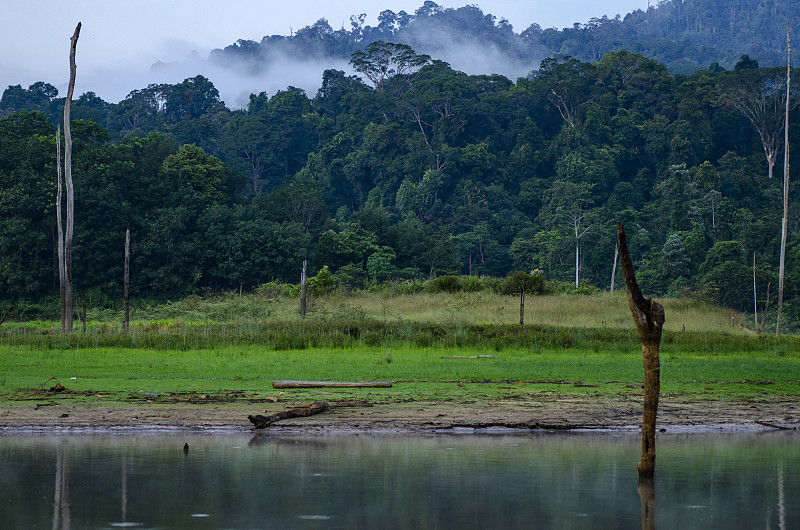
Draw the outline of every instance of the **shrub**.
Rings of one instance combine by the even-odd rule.
[[[461,279],[457,276],[451,275],[444,275],[433,279],[426,282],[426,289],[430,292],[443,292],[452,293],[460,291],[462,287]]]
[[[316,276],[309,278],[307,284],[309,292],[315,295],[323,295],[331,293],[334,288],[334,276],[330,273],[327,264],[319,271]]]
[[[539,274],[529,274],[522,271],[513,271],[506,276],[500,285],[500,293],[508,295],[517,294],[524,287],[526,293],[531,294],[544,294],[545,283],[543,275]]]

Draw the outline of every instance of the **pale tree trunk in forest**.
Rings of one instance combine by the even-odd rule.
[[[663,307],[651,298],[645,298],[636,282],[635,273],[627,246],[626,236],[622,223],[618,221],[617,230],[621,267],[626,286],[628,303],[638,331],[643,352],[644,390],[642,433],[642,452],[640,461],[637,467],[640,478],[653,477],[655,468],[655,438],[656,420],[660,388],[660,371],[659,348],[665,316]]]
[[[618,260],[619,252],[619,245],[618,240],[615,245],[614,258],[612,269],[611,282],[610,289],[610,293],[613,294],[614,290],[615,282],[615,278]]]
[[[781,241],[779,273],[778,307],[777,312],[776,335],[781,335],[781,322],[784,288],[785,256],[788,218],[789,166],[789,122],[790,100],[790,71],[791,53],[789,31],[789,23],[787,22],[787,57],[786,101],[784,125],[784,168],[783,191],[783,215],[781,227]]]
[[[59,274],[60,296],[60,313],[61,317],[62,333],[66,332],[66,298],[65,294],[66,284],[66,275],[64,259],[64,238],[62,216],[62,178],[63,180],[61,161],[61,129],[60,124],[57,127],[56,145],[57,149],[57,176],[58,180],[57,185],[56,210],[58,237],[58,262]]]
[[[580,277],[580,244],[583,237],[594,228],[594,225],[583,226],[585,219],[585,214],[582,212],[575,212],[569,215],[569,225],[573,232],[576,240],[575,247],[575,289],[579,289]]]
[[[73,299],[71,250],[74,226],[74,192],[71,169],[72,147],[72,142],[70,120],[71,102],[73,94],[76,74],[75,53],[82,23],[79,22],[71,39],[70,54],[70,77],[64,109],[64,128],[65,142],[64,173],[66,193],[66,223],[63,248],[64,258],[64,275],[63,290],[64,296],[62,304],[66,308],[62,320],[62,331],[66,333],[73,333]]]
[[[124,311],[123,332],[129,332],[129,317],[130,313],[129,306],[129,290],[130,268],[130,231],[129,227],[126,231],[126,235],[124,257]]]
[[[307,309],[307,261],[304,259],[303,263],[301,275],[301,282],[300,289],[301,287],[300,300],[300,312],[301,316],[305,317]]]
[[[753,260],[753,279],[754,301],[754,329],[757,330],[758,328],[758,320],[757,299],[756,276],[756,254],[754,251]]]
[[[765,325],[769,306],[770,297],[769,296],[771,283],[768,283],[766,292],[765,305],[762,317],[761,323],[758,329],[758,333],[762,333]]]

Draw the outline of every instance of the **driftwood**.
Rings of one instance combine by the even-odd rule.
[[[299,417],[305,417],[321,413],[330,409],[329,403],[322,401],[317,401],[309,406],[300,408],[293,408],[273,414],[269,416],[255,415],[249,415],[248,418],[255,427],[257,429],[265,428],[278,421],[290,418]]]
[[[315,381],[281,380],[275,380],[272,387],[277,389],[284,388],[371,388],[390,388],[394,385],[390,382],[375,381],[353,382],[337,382]]]
[[[489,358],[498,358],[497,356],[485,354],[483,355],[461,356],[444,356],[441,358],[446,359],[466,359]]]
[[[643,356],[644,380],[644,392],[642,431],[642,454],[638,467],[639,477],[653,477],[655,467],[655,438],[656,420],[660,388],[660,369],[659,350],[662,331],[665,319],[664,308],[651,298],[645,298],[636,281],[634,269],[627,246],[626,236],[622,223],[618,221],[617,230],[621,268],[625,282],[629,307],[639,333]]]
[[[754,420],[754,422],[760,425],[780,430],[797,430],[797,427],[791,426],[785,426],[765,421],[759,420]]]

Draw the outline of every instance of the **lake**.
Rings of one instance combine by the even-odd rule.
[[[0,527],[17,529],[154,528],[375,528],[384,529],[515,528],[642,528],[642,496],[654,495],[655,528],[800,528],[800,434],[795,432],[669,433],[658,436],[656,477],[649,492],[645,483],[640,486],[636,469],[640,448],[639,434],[606,432],[560,433],[538,432],[522,433],[398,435],[380,434],[291,435],[262,432],[255,434],[0,434]]]

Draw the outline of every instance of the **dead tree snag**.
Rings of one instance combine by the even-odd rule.
[[[659,348],[665,316],[663,307],[650,297],[645,298],[636,282],[635,273],[627,246],[626,236],[622,223],[617,222],[617,231],[621,267],[626,287],[628,302],[636,326],[639,333],[643,356],[644,380],[644,392],[642,438],[642,453],[638,468],[640,478],[654,476],[655,460],[655,437],[656,419],[660,388],[660,371]]]

